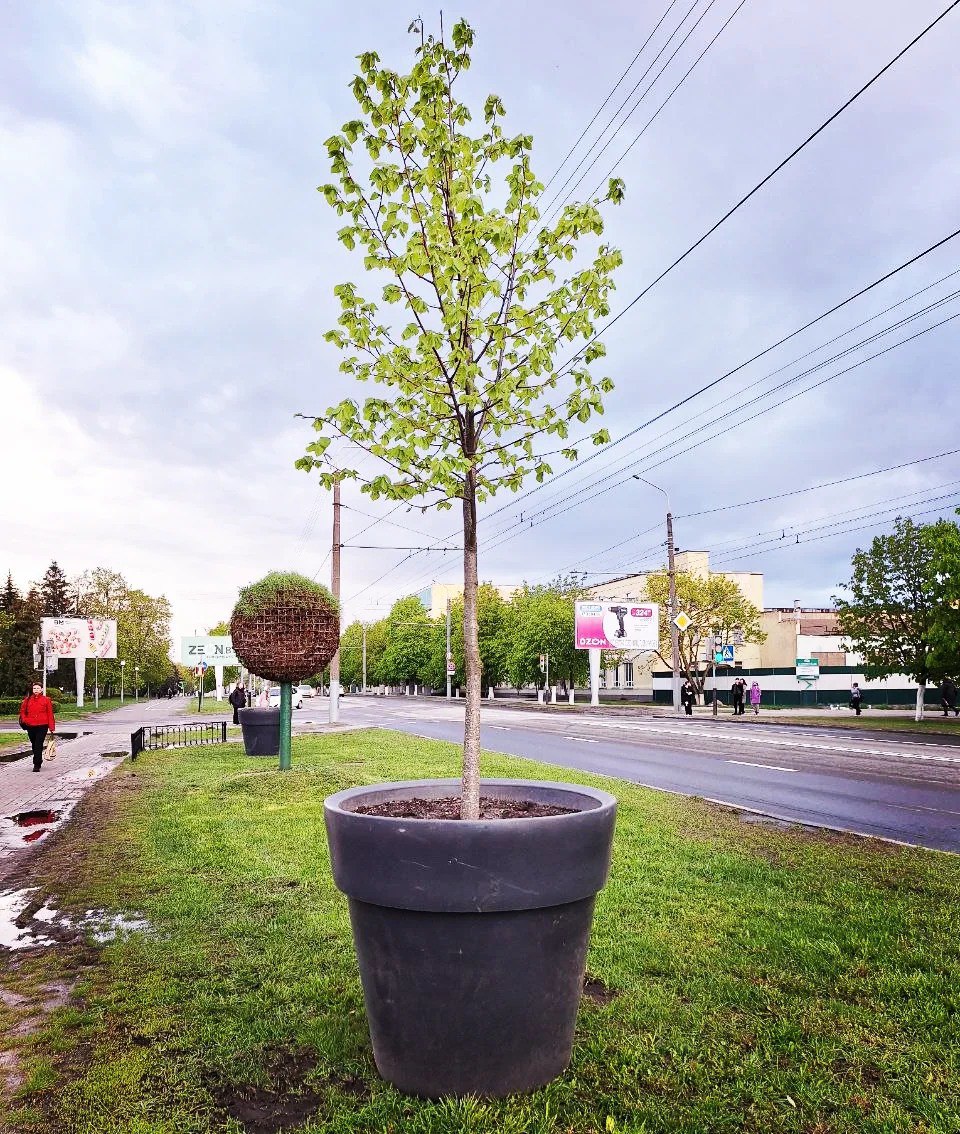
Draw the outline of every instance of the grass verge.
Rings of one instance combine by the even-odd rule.
[[[495,1103],[472,1099],[427,1102],[402,1096],[377,1078],[370,1052],[345,902],[331,885],[322,818],[323,796],[351,784],[457,773],[457,747],[377,730],[295,740],[293,772],[243,756],[240,746],[148,753],[91,790],[63,835],[39,853],[36,879],[59,907],[77,911],[100,908],[144,914],[153,928],[102,948],[78,941],[8,963],[4,983],[77,982],[72,1000],[34,1037],[18,1040],[5,1020],[3,1046],[22,1048],[28,1078],[8,1111],[7,1130],[80,1134],[189,1134],[290,1131],[502,1134],[781,1131],[810,1133],[960,1131],[960,948],[955,927],[960,858],[847,837],[741,824],[734,811],[504,756],[485,757],[485,774],[571,780],[611,788],[621,800],[612,877],[598,901],[588,967],[602,994],[583,999],[570,1071],[540,1092]]]
[[[767,718],[766,722],[792,726],[867,730],[865,731],[908,733],[925,733],[954,736],[960,739],[960,719],[938,717],[934,718],[926,717],[920,722],[904,717],[895,718],[831,714],[822,716],[779,717],[774,723]],[[763,723],[764,718],[753,718],[744,716],[744,722]]]
[[[74,701],[66,700],[53,707],[57,722],[80,719],[95,713],[102,712],[121,707],[120,697],[101,697],[99,707],[95,707],[92,698],[86,699],[83,707],[78,707]],[[0,716],[0,720],[7,721],[17,721],[17,713]],[[125,705],[133,704],[133,699],[128,696],[124,700]]]

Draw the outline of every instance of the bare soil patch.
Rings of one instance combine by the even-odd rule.
[[[432,799],[414,798],[388,801],[381,803],[357,807],[355,811],[360,814],[407,819],[430,819],[457,820],[461,818],[459,797],[447,797]],[[548,817],[574,813],[574,809],[533,801],[509,800],[492,797],[480,797],[480,820]]]

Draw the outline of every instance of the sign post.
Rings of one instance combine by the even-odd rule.
[[[44,673],[55,671],[61,658],[74,658],[77,681],[77,707],[83,707],[85,665],[87,658],[117,658],[117,623],[114,619],[59,618],[42,618],[41,623],[41,641],[44,657]],[[95,699],[99,692],[95,687]]]

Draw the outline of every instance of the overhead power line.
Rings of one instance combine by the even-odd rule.
[[[960,449],[952,449],[928,456],[867,472],[856,474],[815,485],[752,499],[735,504],[730,504],[679,515],[674,519],[687,519],[745,507],[850,483],[875,476],[958,454]]]
[[[550,480],[534,486],[522,493],[521,498],[525,500],[549,487],[554,487],[556,482],[573,473],[582,473],[583,466],[605,455],[631,438],[742,371],[754,363],[862,297],[960,236],[960,228],[958,228],[850,295],[718,377],[711,380],[665,409],[657,413],[615,440],[580,459],[574,464],[552,476]],[[519,501],[514,499],[481,517],[482,523],[507,510],[518,506]]]
[[[678,266],[682,263],[720,227],[752,198],[852,105],[951,12],[960,4],[960,0],[953,0],[946,9],[930,23],[784,158],[766,176],[744,195],[703,234],[636,295],[627,305],[580,347],[578,351],[562,364],[557,374],[558,377],[564,373],[580,358],[590,345],[613,326]]]
[[[636,63],[662,24],[679,0],[670,0],[669,4],[631,61],[617,80],[598,109],[565,155],[548,181],[544,184],[544,190],[549,188],[590,130]]]
[[[528,527],[554,519],[620,485],[624,474],[632,470],[644,471],[654,469],[719,437],[833,380],[950,321],[954,315],[865,358],[817,382],[811,383],[801,390],[754,413],[744,412],[748,407],[738,406],[672,440],[659,448],[627,461],[610,472],[582,488],[546,505],[527,518]],[[947,302],[960,297],[959,290],[902,319],[773,387],[754,399],[754,403],[779,393],[807,377],[930,312]],[[708,433],[708,429],[735,415],[743,415],[726,428]],[[510,527],[489,537],[502,543]],[[681,449],[676,447],[692,437],[698,438],[693,444]],[[652,458],[665,454],[658,462]]]

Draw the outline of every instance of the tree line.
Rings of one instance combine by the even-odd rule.
[[[525,585],[507,599],[489,582],[479,585],[477,610],[480,660],[484,686],[543,687],[546,683],[546,654],[549,658],[549,681],[565,690],[589,683],[588,651],[575,648],[575,601],[591,598],[575,575],[540,586]],[[366,635],[367,685],[421,685],[440,689],[446,682],[446,615],[432,619],[418,598],[410,596],[396,602],[387,616],[365,627],[358,620],[346,628],[341,639],[341,680],[346,687],[363,685],[363,640]],[[719,641],[729,642],[735,630],[748,642],[763,641],[759,609],[748,601],[734,582],[721,576],[702,578],[686,572],[676,573],[678,604],[690,615],[692,626],[680,635],[681,670],[701,687],[705,674],[704,645],[707,633],[714,633]],[[665,571],[647,576],[645,590],[638,600],[661,604],[659,660],[668,669],[672,663],[667,599],[668,579]],[[452,683],[460,687],[465,679],[461,597],[451,604],[451,652],[455,670]],[[604,666],[615,666],[627,655],[620,651],[605,651]]]
[[[124,685],[132,693],[136,681],[142,691],[160,691],[180,680],[170,656],[171,607],[165,596],[153,596],[131,585],[121,573],[102,567],[83,571],[70,578],[53,560],[40,580],[19,588],[9,571],[0,598],[0,691],[9,696],[22,696],[33,680],[43,675],[34,666],[33,647],[40,637],[42,617],[117,619],[118,659],[101,659],[97,665],[101,690],[105,697],[119,692],[121,677],[120,660],[125,660]],[[76,692],[75,668],[71,661],[62,659],[57,670],[48,675],[48,684],[67,692]],[[92,690],[94,666],[88,661],[84,683]]]

